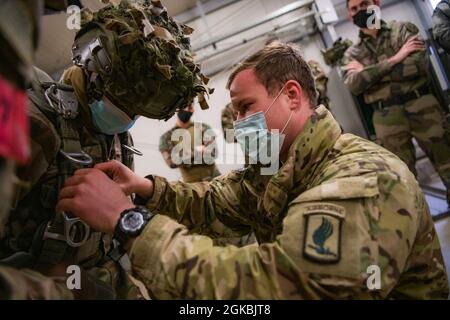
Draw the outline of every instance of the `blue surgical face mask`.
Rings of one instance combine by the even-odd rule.
[[[268,107],[265,112],[257,112],[243,119],[238,120],[234,122],[234,129],[236,140],[245,154],[256,163],[265,156],[273,156],[269,150],[272,151],[271,147],[275,144],[278,148],[275,152],[279,155],[285,136],[283,133],[292,118],[292,110],[285,125],[279,134],[272,133],[268,130],[265,116],[281,94],[284,88],[284,85],[280,91]]]
[[[124,112],[115,106],[109,99],[104,96],[101,101],[94,101],[90,106],[92,117],[93,122],[97,129],[101,132],[105,134],[112,135],[122,133],[127,131],[133,126],[137,119],[138,118],[132,119]]]

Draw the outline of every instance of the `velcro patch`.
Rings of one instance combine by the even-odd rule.
[[[326,264],[330,264],[339,263],[341,256],[341,242],[342,224],[345,214],[342,207],[329,204],[317,204],[307,208],[307,211],[304,216],[305,218],[305,226],[303,246],[303,254],[305,258],[311,261]]]

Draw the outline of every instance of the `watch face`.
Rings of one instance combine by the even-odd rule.
[[[138,212],[132,211],[127,213],[126,213],[121,220],[121,224],[122,228],[125,232],[132,233],[139,231],[142,226],[144,223],[144,219],[142,214]]]

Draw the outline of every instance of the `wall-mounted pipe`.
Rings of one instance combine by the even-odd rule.
[[[228,33],[216,37],[210,40],[204,41],[198,44],[193,46],[193,50],[196,51],[203,49],[218,42],[225,40],[243,32],[247,31],[261,25],[269,22],[275,19],[297,10],[310,4],[314,3],[314,0],[303,0],[301,1],[297,1],[284,7],[265,17],[253,23]]]
[[[277,31],[286,27],[293,24],[300,22],[300,21],[313,16],[315,15],[315,11],[310,11],[306,13],[305,13],[293,20],[286,23],[281,26],[277,26],[272,29],[272,30],[259,33],[251,38],[247,39],[243,39],[240,43],[234,44],[225,48],[221,48],[220,51],[217,51],[205,57],[203,57],[196,62],[201,63],[211,58],[221,54],[225,51],[231,50],[252,41],[262,37],[266,35],[271,32]]]

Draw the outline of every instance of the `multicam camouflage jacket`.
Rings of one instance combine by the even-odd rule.
[[[360,32],[360,41],[348,49],[342,61],[344,76],[344,81],[354,95],[364,94],[365,103],[369,104],[411,92],[427,84],[429,80],[427,72],[428,62],[426,52],[417,52],[412,54],[401,63],[391,67],[388,59],[396,54],[406,42],[410,38],[418,33],[419,29],[411,22],[398,22],[394,21],[386,23],[382,21],[380,30],[375,40],[364,33]],[[354,60],[356,60],[365,66],[361,72],[347,72],[344,67]]]
[[[437,5],[432,17],[433,31],[433,35],[438,43],[450,54],[450,0],[443,0]]]
[[[130,254],[134,273],[158,299],[314,299],[331,298],[340,299],[415,298],[419,299],[448,298],[448,282],[439,242],[423,193],[413,175],[399,158],[376,144],[350,134],[342,134],[339,125],[324,106],[319,106],[290,148],[288,159],[274,176],[262,176],[258,167],[254,165],[215,179],[209,183],[193,183],[169,182],[162,177],[149,176],[154,182],[154,194],[145,205],[157,214],[133,244]],[[214,247],[211,238],[248,233],[250,229],[254,231],[259,243],[239,248],[233,246]],[[370,276],[375,269],[381,281],[373,287]]]

